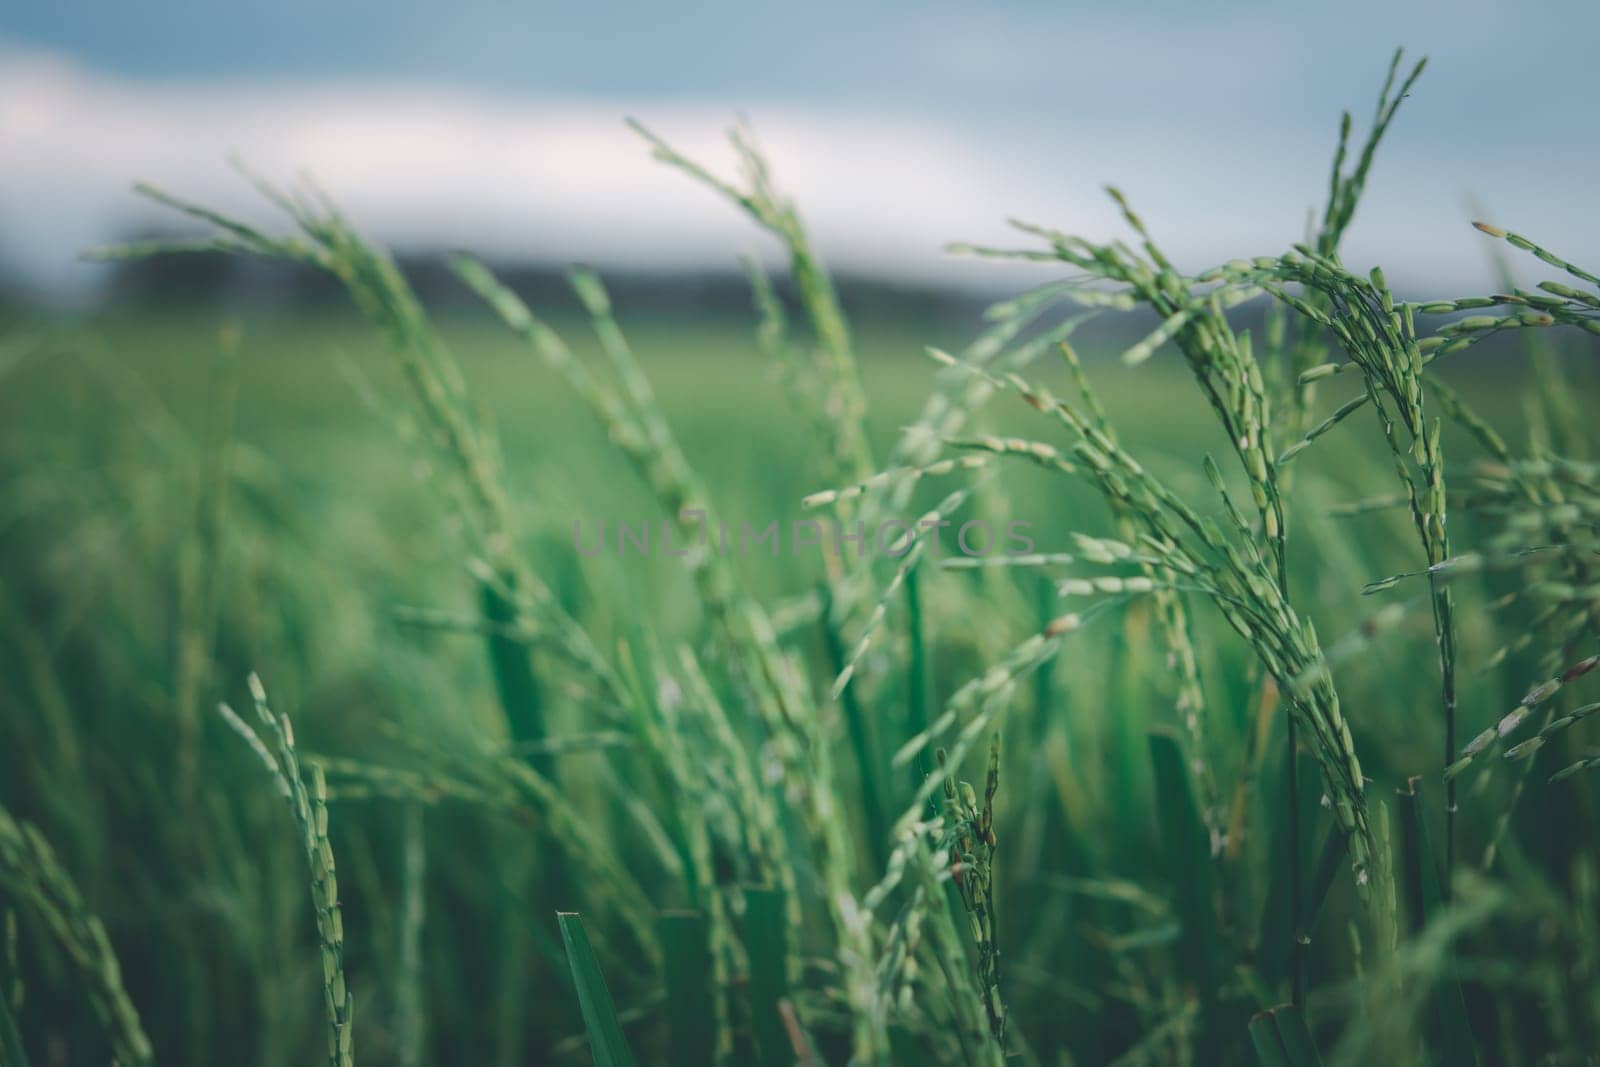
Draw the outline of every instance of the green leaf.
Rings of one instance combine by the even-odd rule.
[[[1288,1057],[1289,1063],[1295,1067],[1320,1067],[1322,1061],[1303,1016],[1293,1005],[1284,1005],[1272,1010],[1272,1015],[1277,1025],[1278,1033]]]
[[[1419,778],[1410,778],[1405,789],[1399,791],[1401,854],[1405,911],[1412,936],[1420,935],[1432,917],[1437,915],[1446,907],[1422,806]],[[1430,1058],[1435,1062],[1452,1065],[1478,1063],[1477,1051],[1467,1015],[1464,997],[1454,963],[1454,956],[1451,952],[1446,957],[1431,997],[1433,1017],[1429,1029]]]
[[[886,862],[890,839],[890,828],[884,808],[878,770],[882,764],[872,726],[861,704],[853,678],[840,692],[840,704],[858,771],[861,805],[869,850],[875,869],[881,869]],[[821,624],[830,669],[837,678],[846,668],[847,652],[842,636],[832,616],[833,602],[829,587],[825,582],[821,588]]]
[[[760,1063],[765,1067],[786,1067],[794,1062],[794,1051],[781,1015],[779,1003],[788,996],[788,937],[786,903],[782,889],[749,886],[744,892],[745,910],[745,943],[750,965],[750,988],[752,1025]]]
[[[1256,1014],[1249,1022],[1249,1033],[1261,1067],[1320,1067],[1322,1061],[1302,1016],[1294,1006],[1285,1004]]]
[[[1305,909],[1305,934],[1314,931],[1332,886],[1344,866],[1343,862],[1348,850],[1348,835],[1335,823],[1329,829],[1308,887]]]
[[[528,645],[504,633],[507,628],[519,620],[516,606],[503,589],[490,582],[482,582],[480,586],[480,608],[488,631],[487,646],[496,692],[512,738],[516,742],[538,742],[546,739],[542,694],[533,670]],[[553,770],[554,756],[547,754],[536,754],[529,757],[529,762],[540,774],[549,777]],[[507,573],[498,577],[509,586],[515,579]]]
[[[1264,1067],[1292,1067],[1272,1013],[1270,1010],[1258,1013],[1251,1018],[1247,1028],[1260,1065]]]
[[[919,736],[928,729],[929,683],[923,616],[920,593],[920,566],[913,566],[907,573],[904,585],[907,614],[907,716],[903,741]],[[918,753],[913,765],[912,794],[921,787],[930,770],[926,749]]]
[[[670,1062],[685,1067],[703,1067],[715,1060],[716,1028],[712,966],[706,918],[699,912],[665,912],[658,917],[657,927],[664,957],[667,1016],[671,1055]]]
[[[1200,817],[1179,740],[1167,732],[1151,733],[1149,740],[1163,846],[1180,926],[1179,953],[1180,972],[1199,998],[1201,1017],[1197,1053],[1198,1062],[1213,1063],[1221,1061],[1221,1034],[1218,1024],[1219,1001],[1216,994],[1221,971],[1217,916],[1214,904],[1213,866],[1209,835]]]
[[[582,922],[578,914],[557,912],[557,917],[592,1054],[596,1067],[632,1067],[634,1061],[616,1016],[615,1008]]]
[[[4,991],[0,991],[0,1067],[29,1067],[29,1061],[22,1043],[21,1038]]]
[[[1263,906],[1257,953],[1257,969],[1263,980],[1274,986],[1288,978],[1294,946],[1314,932],[1318,912],[1333,879],[1322,880],[1321,860],[1317,876],[1308,884],[1304,878],[1321,789],[1320,773],[1313,756],[1299,752],[1297,805],[1301,820],[1301,906],[1297,930],[1290,892],[1290,870],[1279,858],[1288,855],[1290,835],[1285,800],[1287,793],[1287,747],[1281,725],[1268,737],[1268,751],[1284,753],[1284,758],[1273,761],[1271,774],[1264,777],[1262,796],[1269,868],[1268,893]],[[1335,825],[1323,850],[1324,861],[1330,848],[1338,847],[1333,869],[1336,873],[1339,859],[1343,854],[1343,836]],[[1279,724],[1287,718],[1279,714]]]

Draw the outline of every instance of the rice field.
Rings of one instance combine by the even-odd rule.
[[[270,230],[150,188],[195,240],[98,250],[105,259],[222,252],[326,274],[345,294],[338,309],[123,306],[80,317],[11,306],[0,327],[0,1064],[337,1064],[1594,1064],[1600,1044],[1600,702],[1600,470],[1594,421],[1600,268],[1563,259],[1559,234],[1521,236],[1512,203],[1478,226],[1499,292],[1401,294],[1339,252],[1423,69],[1398,54],[1371,117],[1335,126],[1328,183],[1306,241],[1185,274],[1115,188],[1123,233],[1107,242],[1019,221],[1014,246],[959,253],[1035,264],[1039,281],[959,325],[848,314],[795,206],[744,130],[731,132],[732,168],[687,158],[639,126],[664,181],[695,182],[785,253],[782,273],[751,267],[747,321],[634,321],[597,274],[575,267],[559,302],[531,300],[469,255],[448,262],[464,301],[435,309],[316,187],[255,182],[280,221]]]

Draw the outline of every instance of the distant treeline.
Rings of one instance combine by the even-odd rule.
[[[299,266],[215,253],[188,253],[126,260],[110,264],[98,300],[107,307],[168,306],[189,304],[310,308],[341,305],[344,297],[337,282],[324,272]],[[738,269],[635,269],[611,267],[602,272],[615,304],[629,315],[663,318],[750,317],[753,299],[747,279]],[[985,298],[968,290],[897,283],[871,277],[846,275],[835,279],[842,303],[853,317],[970,322],[982,310]],[[439,311],[478,303],[450,270],[447,254],[431,251],[395,251],[396,262],[425,303]],[[533,305],[554,312],[578,306],[566,279],[566,263],[531,261],[492,261],[496,274]],[[773,279],[785,301],[794,300],[785,278]]]
[[[229,254],[198,252],[134,258],[110,263],[90,305],[106,311],[179,311],[189,308],[267,309],[297,311],[344,308],[347,297],[329,274],[304,266]],[[747,277],[737,269],[647,269],[610,267],[601,270],[614,304],[625,320],[754,322],[755,311]],[[970,288],[913,284],[865,275],[842,274],[833,279],[848,317],[858,325],[916,322],[930,337],[972,337],[981,328],[984,310],[995,296]],[[583,314],[567,281],[568,264],[551,261],[490,261],[495,273],[532,306],[555,318]],[[427,306],[439,313],[478,310],[482,305],[450,270],[447,253],[439,250],[397,250],[394,260]],[[1135,344],[1161,324],[1147,311],[1098,316],[1074,333],[1075,343],[1090,356]],[[37,300],[14,276],[0,268],[0,331],[10,322],[30,319]],[[1455,363],[1484,366],[1521,365],[1515,336],[1491,337]],[[1231,316],[1241,330],[1261,331],[1264,305],[1259,302],[1235,309]],[[792,284],[781,270],[773,272],[772,283],[797,323],[803,320]],[[1554,340],[1557,348],[1594,349],[1588,338],[1567,337]],[[1033,334],[1059,320],[1059,310],[1027,332]]]

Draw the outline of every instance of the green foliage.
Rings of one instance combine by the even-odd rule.
[[[1258,1013],[1249,1021],[1249,1033],[1261,1067],[1320,1067],[1321,1061],[1301,1013],[1292,1005],[1284,1005]]]
[[[138,1013],[125,988],[120,966],[100,918],[87,910],[70,876],[62,869],[50,844],[34,826],[16,821],[6,810],[0,807],[0,888],[28,907],[62,952],[80,991],[88,998],[117,1060],[133,1066],[154,1063],[153,1048],[144,1031]],[[10,1006],[6,1005],[0,1049],[20,1063],[25,1063]]]
[[[1420,797],[1419,783],[1413,778],[1399,795],[1400,835],[1406,914],[1414,934],[1425,930],[1430,918],[1439,915],[1446,903]],[[1433,994],[1435,1016],[1428,1031],[1427,1047],[1437,1062],[1453,1064],[1476,1064],[1479,1060],[1454,962],[1447,961],[1444,973],[1436,979],[1437,987]]]
[[[1199,815],[1180,745],[1174,737],[1157,733],[1149,737],[1156,791],[1156,810],[1161,823],[1161,839],[1169,879],[1185,888],[1176,897],[1179,904],[1179,978],[1189,986],[1200,1005],[1197,1056],[1204,1062],[1219,1062],[1223,1040],[1223,1022],[1219,1010],[1222,956],[1207,833]]]
[[[619,1023],[613,1002],[581,919],[576,913],[559,913],[557,917],[595,1067],[630,1067],[635,1062]]]
[[[311,764],[309,785],[302,774],[291,721],[268,706],[265,690],[253,673],[248,680],[255,711],[266,741],[225,704],[218,706],[223,718],[263,763],[277,791],[287,804],[299,830],[310,873],[310,889],[318,934],[324,997],[328,1023],[328,1054],[331,1067],[349,1067],[354,1061],[353,996],[346,982],[343,917],[332,848],[328,834],[327,784],[321,765]]]
[[[8,939],[0,1045],[10,1058],[92,1060],[106,1041],[121,1062],[351,1063],[357,1043],[373,1062],[821,1063],[1186,1062],[1541,1062],[1600,1046],[1592,688],[1600,626],[1600,470],[1582,409],[1597,380],[1555,347],[1600,334],[1597,276],[1528,238],[1481,223],[1484,234],[1563,278],[1482,296],[1409,302],[1339,248],[1416,74],[1396,58],[1361,147],[1344,119],[1323,209],[1305,246],[1191,273],[1167,255],[1124,196],[1112,194],[1132,238],[1089,238],[1029,224],[1019,257],[1056,275],[991,309],[971,343],[932,348],[935,370],[893,359],[914,328],[883,337],[846,320],[827,270],[747,133],[733,138],[743,177],[730,183],[647,134],[656,155],[731,200],[785,247],[789,284],[752,273],[756,342],[632,326],[593,272],[570,273],[571,309],[537,307],[475,259],[452,268],[488,315],[433,318],[395,266],[314,189],[259,188],[292,222],[288,237],[147,189],[213,235],[189,246],[287,261],[337,277],[377,340],[336,318],[246,323],[204,376],[164,355],[194,344],[193,326],[134,319],[19,335],[2,360],[0,473],[0,802],[0,875],[24,936]],[[897,559],[852,552],[832,535],[814,558],[718,552],[719,534],[806,510],[843,525],[1027,517],[1040,541],[1028,554],[965,560],[922,538]],[[647,520],[689,553],[663,560],[574,553],[573,518]],[[250,676],[258,726],[197,714],[259,664],[295,710],[308,754]],[[1458,353],[1541,334],[1521,411],[1506,370],[1473,369]],[[1132,314],[1122,364],[1073,347],[1082,324]],[[382,425],[350,421],[321,354],[332,341]],[[766,392],[743,354],[753,346],[784,384]]]
[[[749,887],[743,893],[745,935],[750,964],[750,1013],[756,1048],[760,1063],[780,1067],[794,1062],[794,1053],[782,1017],[783,1005],[789,994],[789,958],[786,902],[782,892],[771,888]]]
[[[670,1034],[671,1062],[684,1067],[715,1062],[718,1031],[714,1008],[716,1001],[715,981],[708,941],[708,927],[703,915],[691,912],[675,912],[662,914],[658,919],[659,935],[664,954],[667,1017]]]

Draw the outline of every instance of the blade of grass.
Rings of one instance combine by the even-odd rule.
[[[1301,1013],[1292,1005],[1287,1004],[1259,1012],[1250,1019],[1249,1033],[1262,1067],[1321,1067],[1322,1062]]]
[[[715,1062],[716,1026],[713,996],[712,961],[708,945],[708,925],[700,912],[664,912],[658,917],[657,927],[664,954],[667,1017],[671,1055],[670,1062],[685,1067],[702,1067]]]
[[[1305,926],[1301,933],[1307,938],[1315,929],[1323,907],[1348,850],[1348,837],[1342,828],[1336,824],[1330,826],[1316,865],[1305,902],[1304,915]]]
[[[1155,732],[1149,738],[1160,826],[1171,882],[1177,891],[1177,907],[1180,921],[1179,968],[1200,1004],[1200,1033],[1196,1044],[1199,1062],[1211,1063],[1222,1061],[1221,1034],[1218,1028],[1220,962],[1219,929],[1214,904],[1213,869],[1207,833],[1196,804],[1180,741],[1171,733]]]
[[[788,996],[788,931],[785,899],[781,889],[749,886],[744,892],[745,912],[745,942],[750,965],[750,999],[751,1019],[759,1061],[765,1067],[786,1067],[794,1062],[794,1053],[780,1009],[780,1002]]]
[[[1406,911],[1412,937],[1421,935],[1431,918],[1436,917],[1445,906],[1441,883],[1429,837],[1421,799],[1419,778],[1411,778],[1404,789],[1399,791],[1401,854]],[[1476,1045],[1469,1023],[1459,978],[1452,953],[1445,960],[1431,996],[1433,1017],[1430,1028],[1431,1058],[1436,1062],[1453,1065],[1476,1064],[1478,1060]]]
[[[520,744],[532,744],[545,741],[546,733],[541,695],[530,658],[530,650],[526,644],[506,635],[501,631],[518,621],[519,615],[515,604],[494,583],[480,583],[481,610],[488,631],[487,646],[496,691],[513,741]],[[552,777],[555,761],[547,752],[529,755],[529,761],[542,776]]]
[[[860,781],[860,799],[870,855],[875,869],[881,870],[887,860],[890,831],[884,807],[878,771],[881,762],[871,725],[861,705],[853,677],[839,692],[839,699]],[[829,667],[837,678],[846,667],[846,649],[833,612],[833,601],[829,585],[825,582],[820,589],[823,606],[820,617]]]
[[[907,672],[907,719],[904,738],[908,739],[922,735],[928,729],[929,681],[925,642],[924,620],[920,589],[920,567],[914,567],[906,574],[905,591],[907,614],[908,657]],[[921,787],[930,770],[925,752],[919,752],[912,769],[913,776],[912,787],[913,792]]]
[[[1300,1011],[1292,1005],[1284,1005],[1273,1010],[1272,1014],[1289,1060],[1293,1067],[1320,1067],[1322,1060],[1316,1049],[1309,1029]]]
[[[633,1067],[634,1060],[618,1021],[615,1008],[579,914],[558,912],[557,917],[592,1054],[596,1067]]]
[[[12,1014],[8,996],[0,995],[0,1067],[29,1067],[29,1061],[21,1041],[20,1034]]]
[[[1297,753],[1300,770],[1293,778],[1296,791],[1295,804],[1273,803],[1265,805],[1269,857],[1292,856],[1295,867],[1291,870],[1287,862],[1274,863],[1270,874],[1267,898],[1263,907],[1258,952],[1258,970],[1264,979],[1274,984],[1289,977],[1293,986],[1295,956],[1303,956],[1321,899],[1316,899],[1316,889],[1308,895],[1306,882],[1308,833],[1291,833],[1294,816],[1317,812],[1321,786],[1313,760],[1307,753]],[[1290,787],[1287,771],[1287,747],[1273,744],[1268,749],[1285,755],[1266,797],[1284,796]],[[1321,884],[1320,893],[1325,896],[1330,884]],[[1301,828],[1312,831],[1315,822]],[[1334,862],[1344,854],[1341,848]],[[1291,989],[1291,996],[1303,990]]]
[[[1289,1059],[1272,1012],[1268,1010],[1257,1013],[1251,1019],[1248,1026],[1249,1035],[1257,1056],[1260,1067],[1292,1067],[1292,1061]]]

